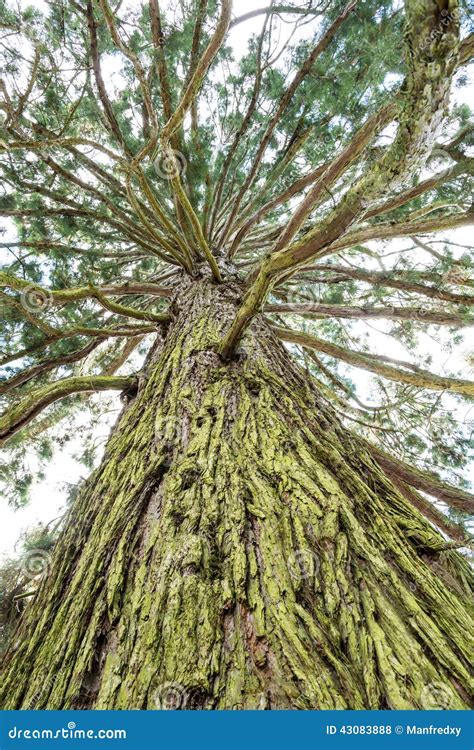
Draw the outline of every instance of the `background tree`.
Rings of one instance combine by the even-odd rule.
[[[15,502],[23,502],[33,477],[21,468],[36,449],[41,462],[67,439],[60,422],[85,408],[85,394],[118,389],[125,403],[100,464],[72,501],[50,565],[2,663],[1,707],[96,708],[461,708],[469,702],[469,564],[456,549],[470,544],[463,522],[474,502],[462,473],[467,457],[469,424],[459,424],[460,404],[474,395],[474,384],[458,371],[439,373],[439,362],[424,353],[427,334],[455,353],[472,318],[472,257],[446,231],[472,224],[469,109],[464,105],[448,108],[450,90],[464,86],[473,47],[462,6],[452,0],[406,0],[404,8],[389,2],[270,4],[239,16],[229,0],[165,3],[50,2],[46,12],[3,4],[0,155],[6,263],[0,277],[4,317],[1,437],[8,452],[4,470]],[[405,347],[407,358],[373,352],[373,321],[381,321],[378,335]],[[231,35],[256,23],[245,53],[237,60]],[[93,400],[94,418],[100,420],[100,401]]]

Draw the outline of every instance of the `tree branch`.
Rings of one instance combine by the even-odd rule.
[[[317,16],[323,14],[322,9],[300,8],[289,5],[270,5],[272,6],[263,7],[255,9],[233,19],[230,24],[230,28],[234,28],[235,26],[260,15],[276,15],[281,14]]]
[[[382,223],[360,228],[356,228],[352,231],[345,234],[339,239],[330,244],[325,251],[318,253],[319,258],[372,240],[389,239],[428,233],[438,232],[474,224],[474,211],[436,217],[422,221],[410,221],[410,214],[407,221],[398,223]]]
[[[331,281],[344,281],[350,279],[356,279],[378,287],[384,286],[418,294],[431,298],[439,299],[456,304],[469,306],[474,304],[474,296],[454,293],[441,289],[439,285],[444,281],[442,277],[434,278],[438,286],[430,286],[413,281],[411,275],[406,276],[399,272],[396,277],[393,272],[370,271],[363,269],[357,269],[346,266],[327,264],[317,264],[303,268],[301,274],[312,271],[319,271],[337,274]],[[325,279],[318,279],[319,282]]]
[[[30,422],[42,411],[52,403],[74,393],[95,392],[109,390],[123,390],[133,385],[136,377],[126,377],[116,376],[112,377],[100,376],[84,376],[82,377],[71,377],[37,389],[24,398],[19,404],[13,407],[0,417],[0,444],[2,444]]]
[[[269,304],[264,307],[265,312],[280,314],[286,313],[300,315],[311,319],[332,318],[375,319],[404,320],[416,321],[426,324],[443,325],[463,327],[474,325],[474,315],[453,313],[437,310],[428,310],[423,307],[396,307],[392,306],[384,307],[362,306],[356,307],[339,304],[335,305],[320,303],[312,304]]]
[[[371,202],[405,178],[415,165],[421,168],[434,142],[446,104],[452,79],[455,69],[458,46],[459,28],[453,14],[448,17],[447,24],[440,30],[437,3],[432,0],[405,0],[407,21],[406,44],[408,63],[408,72],[404,87],[404,95],[399,102],[399,127],[393,143],[379,162],[347,192],[342,201],[309,236],[305,235],[300,241],[268,256],[261,264],[251,279],[252,284],[221,346],[221,354],[225,359],[230,356],[245,329],[262,304],[275,279],[311,259],[327,253],[341,236],[368,209]],[[427,51],[418,42],[434,32],[439,32]],[[304,201],[299,213],[304,214],[310,207]]]
[[[468,545],[471,540],[469,536],[460,525],[450,520],[447,515],[438,510],[434,504],[426,499],[418,492],[400,479],[396,474],[387,472],[395,485],[398,489],[421,514],[437,527],[447,536],[462,544]],[[451,502],[447,504],[454,507]]]
[[[110,101],[108,96],[102,74],[100,62],[100,57],[98,49],[97,26],[95,21],[92,0],[88,0],[87,5],[87,18],[90,40],[90,49],[92,61],[92,66],[97,87],[102,105],[106,116],[105,123],[108,127],[109,131],[115,138],[126,154],[132,156],[131,152],[126,143],[117,121]]]
[[[202,56],[197,64],[191,79],[176,108],[174,113],[163,128],[162,135],[162,140],[166,143],[182,124],[184,117],[203,82],[205,76],[208,70],[224,41],[231,19],[232,0],[221,0],[221,12],[215,32]]]
[[[0,394],[6,393],[13,389],[22,385],[34,378],[52,369],[79,361],[87,356],[102,343],[101,339],[94,340],[80,350],[72,352],[68,354],[49,359],[39,363],[18,373],[9,379],[5,380],[0,383]]]
[[[293,97],[296,91],[302,82],[310,72],[315,61],[327,48],[340,27],[352,11],[356,7],[358,0],[351,0],[311,51],[296,74],[281,98],[276,111],[267,126],[260,142],[258,150],[248,174],[235,200],[223,231],[219,239],[220,244],[224,244],[230,232],[244,196],[249,188],[253,183],[266,150],[271,140],[275,128]]]
[[[14,276],[8,273],[0,272],[0,287],[8,288],[21,292],[35,292],[48,304],[65,304],[86,299],[93,299],[97,294],[110,296],[147,294],[162,297],[168,297],[172,295],[172,290],[151,283],[130,281],[120,285],[105,285],[96,289],[89,287],[74,287],[63,289],[49,290],[37,284]]]
[[[62,339],[66,338],[81,337],[81,336],[105,339],[109,337],[124,337],[141,336],[150,333],[156,333],[157,329],[157,325],[134,325],[130,324],[112,328],[95,328],[83,326],[75,326],[74,328],[63,330],[58,330],[57,334],[48,337],[37,343],[18,352],[3,357],[0,361],[1,366],[13,361],[26,357]]]
[[[465,513],[474,513],[474,495],[464,490],[456,488],[441,480],[435,475],[429,472],[418,469],[388,454],[380,448],[367,441],[363,442],[376,461],[389,475],[413,487],[434,497],[452,507]]]
[[[393,381],[405,383],[421,388],[438,391],[445,391],[469,397],[474,397],[474,381],[443,377],[419,368],[414,373],[388,365],[368,354],[344,348],[308,334],[278,327],[272,325],[272,330],[280,339],[322,352],[329,356],[339,359],[352,366],[364,369]]]

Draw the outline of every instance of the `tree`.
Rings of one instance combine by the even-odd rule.
[[[469,188],[473,162],[466,151],[472,135],[467,105],[448,106],[450,90],[462,88],[474,38],[465,32],[464,11],[454,0],[407,0],[400,11],[391,1],[274,3],[238,17],[227,0],[190,0],[174,9],[156,1],[115,6],[106,0],[50,2],[48,12],[3,6],[1,166],[4,181],[0,210],[15,226],[3,244],[8,258],[1,279],[5,318],[2,438],[8,450],[4,476],[15,484],[16,501],[22,503],[33,478],[20,469],[35,449],[41,461],[51,456],[63,420],[86,408],[86,394],[118,389],[124,404],[101,461],[73,499],[50,562],[3,660],[0,703],[5,708],[462,708],[469,702],[470,567],[460,548],[470,545],[464,521],[474,502],[463,474],[469,429],[456,423],[462,403],[474,396],[474,384],[460,372],[439,373],[440,361],[423,354],[420,342],[429,333],[457,352],[464,328],[472,323],[471,259],[446,231],[474,223]],[[394,352],[374,353],[366,332],[376,319]],[[250,21],[254,33],[239,60],[231,38]],[[92,399],[95,420],[104,402]],[[399,359],[395,346],[407,349],[408,359]]]

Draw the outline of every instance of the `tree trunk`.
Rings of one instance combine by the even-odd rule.
[[[216,352],[242,294],[237,284],[216,285],[203,280],[183,283],[176,301],[175,318],[164,339],[158,339],[107,447],[104,459],[74,502],[47,575],[21,623],[3,665],[0,704],[3,708],[73,708],[126,709],[180,708],[259,709],[463,708],[468,704],[468,566],[395,487],[357,439],[348,432],[262,320],[255,320],[237,356],[226,364]]]

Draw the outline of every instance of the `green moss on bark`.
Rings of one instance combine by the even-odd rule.
[[[256,319],[236,358],[224,364],[216,350],[240,295],[240,289],[203,282],[181,287],[178,303],[180,311],[164,342],[159,343],[146,365],[135,400],[126,409],[112,435],[103,460],[74,505],[54,556],[51,572],[32,603],[3,664],[0,700],[2,707],[63,708],[163,708],[172,700],[179,708],[426,708],[432,694],[452,708],[466,707],[469,693],[468,568],[459,553],[442,551],[441,537],[398,491],[360,443],[340,425],[332,411],[289,358],[264,322]]]

